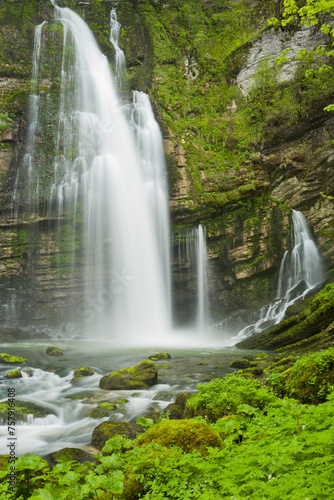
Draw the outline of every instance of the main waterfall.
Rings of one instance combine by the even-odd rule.
[[[31,120],[26,159],[32,206],[36,206],[44,194],[47,199],[49,214],[56,214],[60,226],[65,215],[71,214],[73,239],[71,246],[73,266],[82,258],[84,264],[85,304],[98,300],[100,307],[98,321],[94,321],[95,334],[122,341],[139,340],[145,335],[145,342],[155,342],[164,337],[170,326],[169,227],[167,186],[161,134],[153,115],[148,96],[135,91],[133,104],[122,104],[117,96],[107,58],[101,53],[92,33],[82,18],[67,8],[59,8],[54,1],[56,21],[62,28],[63,33],[58,122],[54,136],[55,149],[50,190],[45,187],[43,168],[36,152],[39,141],[36,132],[40,118],[38,85],[41,45],[44,23],[36,29],[34,60],[34,93],[31,106]],[[118,44],[116,14],[112,11],[111,40],[116,50]],[[83,234],[82,255],[78,256],[78,243],[75,239],[76,226],[80,222]],[[116,52],[116,74],[120,74],[120,48]]]

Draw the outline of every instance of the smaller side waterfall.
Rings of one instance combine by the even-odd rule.
[[[195,242],[196,246],[197,262],[197,283],[198,295],[197,318],[197,327],[199,331],[204,331],[207,325],[208,321],[208,298],[207,275],[207,258],[206,235],[206,231],[204,227],[200,224],[196,232]]]
[[[237,341],[270,328],[277,324],[284,319],[285,312],[288,307],[301,300],[318,285],[324,280],[323,269],[320,255],[311,234],[304,216],[301,212],[292,210],[292,220],[293,224],[291,238],[292,250],[286,251],[282,259],[280,267],[276,297],[276,302],[263,307],[258,314],[258,318],[256,322],[243,328],[237,335],[236,340]]]
[[[121,30],[121,24],[117,20],[117,16],[116,9],[112,8],[110,15],[110,37],[109,39],[113,46],[115,50],[115,72],[117,83],[119,84],[121,83],[126,70],[126,62],[124,53],[119,46],[119,42]]]
[[[174,234],[173,238],[174,242],[174,256],[178,266],[186,269],[188,274],[187,283],[182,284],[188,291],[187,295],[193,297],[194,289],[196,294],[196,307],[195,312],[190,302],[189,312],[194,312],[196,330],[200,333],[204,332],[209,323],[209,305],[207,277],[208,272],[207,263],[206,230],[202,225],[197,226],[199,227],[188,230],[184,233]]]

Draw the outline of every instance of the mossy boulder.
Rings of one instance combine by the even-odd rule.
[[[13,379],[22,378],[22,374],[20,370],[16,369],[7,373],[6,378],[9,379]]]
[[[28,415],[32,415],[36,418],[44,418],[52,413],[50,410],[41,406],[31,402],[27,402],[16,400],[15,405],[15,417],[17,422],[27,422]],[[8,402],[0,403],[0,421],[4,422],[7,421],[8,411]]]
[[[191,420],[165,420],[153,426],[143,435],[138,437],[136,443],[139,446],[148,444],[149,442],[154,441],[166,447],[177,446],[186,452],[191,452],[195,450],[199,451],[206,456],[208,447],[216,447],[221,448],[223,443],[220,437],[210,426],[205,423],[190,419]]]
[[[64,355],[62,350],[54,346],[48,346],[46,350],[46,355],[49,356],[55,357],[59,357]]]
[[[90,453],[78,448],[64,448],[47,456],[46,459],[50,466],[53,466],[60,462],[73,461],[80,463],[90,462],[95,464],[98,460]]]
[[[75,383],[79,381],[82,377],[92,376],[95,372],[95,370],[89,367],[82,367],[74,369],[74,376],[71,381],[71,383]]]
[[[334,349],[333,347],[323,351],[314,353],[300,357],[290,369],[289,367],[285,382],[287,395],[296,399],[305,404],[310,403],[316,404],[324,402],[327,396],[331,391],[334,384]]]
[[[169,416],[170,419],[175,420],[180,420],[184,418],[184,412],[187,399],[191,396],[191,393],[179,393],[176,397],[175,402],[168,404],[164,410],[164,414]]]
[[[94,429],[92,436],[92,443],[96,448],[101,449],[105,446],[106,441],[118,435],[124,436],[130,439],[134,439],[141,433],[145,432],[145,427],[137,424],[126,423],[122,422],[114,422],[108,421],[102,423]]]
[[[267,372],[280,373],[284,372],[286,370],[295,363],[296,359],[296,358],[292,356],[287,356],[289,357],[284,357],[278,360],[275,357],[273,362],[267,367],[265,371]]]
[[[27,361],[27,359],[22,357],[16,356],[11,355],[6,353],[0,353],[0,363],[5,364],[19,364],[23,363]]]
[[[163,359],[171,359],[171,354],[167,353],[158,353],[153,355],[152,355],[147,358],[153,361],[155,361]]]
[[[256,366],[256,362],[250,360],[246,358],[241,358],[243,359],[236,359],[230,363],[230,365],[232,368],[236,368],[243,369],[250,368]]]
[[[99,418],[110,417],[118,408],[116,404],[106,402],[99,405],[90,412],[90,417],[93,418]]]
[[[99,388],[107,390],[122,390],[145,389],[157,383],[157,366],[151,361],[143,361],[134,367],[122,369],[105,376],[100,379]]]

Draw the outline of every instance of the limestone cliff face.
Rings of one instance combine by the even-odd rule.
[[[322,100],[307,96],[307,115],[298,110],[303,107],[303,87],[296,98],[300,105],[292,119],[283,101],[280,112],[279,104],[260,119],[252,96],[245,98],[241,92],[250,92],[250,83],[263,56],[278,56],[287,48],[293,48],[289,59],[307,42],[309,49],[323,42],[323,35],[315,28],[281,32],[266,28],[267,19],[276,13],[276,3],[272,1],[177,1],[124,0],[116,6],[122,27],[121,43],[128,60],[129,78],[124,88],[124,97],[134,88],[149,93],[163,132],[170,185],[172,232],[182,234],[201,223],[207,227],[209,262],[209,290],[213,319],[218,320],[232,314],[247,323],[251,312],[267,303],[275,293],[280,262],[283,254],[290,244],[290,208],[302,210],[311,227],[328,269],[334,265],[334,218],[333,211],[334,119],[322,110],[332,97],[327,94]],[[52,18],[53,10],[50,2],[22,1],[0,4],[0,31],[6,35],[6,55],[0,63],[1,110],[9,119],[2,122],[0,160],[1,189],[0,238],[0,281],[2,305],[0,319],[4,322],[16,312],[19,320],[28,316],[36,322],[57,322],[81,302],[82,281],[80,268],[70,275],[66,259],[67,232],[56,237],[57,220],[47,221],[47,214],[37,217],[27,213],[23,199],[13,204],[14,188],[25,190],[24,179],[17,184],[18,165],[23,161],[27,129],[29,81],[35,24]],[[110,8],[118,2],[63,0],[62,4],[83,12],[112,66],[115,53],[108,39]],[[182,259],[173,263],[174,299],[179,321],[186,321],[194,315],[196,291],[196,277]],[[296,63],[288,62],[276,77],[284,86],[295,85]],[[52,80],[49,74],[45,87],[51,89]]]

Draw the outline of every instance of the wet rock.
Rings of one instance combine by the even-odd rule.
[[[27,422],[28,415],[32,415],[36,418],[44,418],[53,413],[48,409],[34,403],[21,401],[16,400],[15,405],[15,416],[16,422]],[[8,413],[8,402],[3,402],[5,403],[0,403],[0,421],[5,422],[7,421]]]
[[[107,390],[118,390],[145,389],[157,383],[157,366],[151,361],[142,361],[140,364],[130,368],[126,368],[109,374],[100,379],[99,388]]]
[[[90,416],[92,418],[99,418],[110,417],[118,408],[116,404],[106,402],[99,405],[91,411]]]
[[[17,356],[13,356],[9,354],[5,353],[0,353],[0,363],[5,364],[18,364],[23,363],[27,361],[27,359],[22,357]]]
[[[191,396],[191,393],[179,393],[176,397],[175,402],[168,405],[167,406],[164,410],[164,415],[168,414],[170,419],[173,420],[179,420],[184,418],[184,412],[187,399]]]
[[[155,397],[154,395],[153,401],[171,401],[173,398],[173,394],[169,392],[165,391],[161,391],[163,392],[159,392]]]
[[[133,424],[121,422],[114,422],[108,421],[102,423],[94,429],[92,436],[92,444],[99,449],[102,450],[107,440],[119,435],[126,437],[130,439],[134,439],[141,433],[145,432],[145,427],[137,424]]]
[[[63,356],[63,351],[60,349],[54,346],[48,346],[46,350],[46,355],[49,356],[56,357]]]
[[[20,370],[16,369],[7,373],[6,378],[9,379],[13,379],[22,378],[22,374]]]
[[[158,353],[153,355],[152,355],[147,358],[153,361],[155,361],[163,359],[171,359],[171,354],[167,353]]]
[[[250,359],[243,358],[241,359],[237,359],[231,362],[230,365],[232,368],[236,368],[243,369],[250,368],[257,365],[256,364],[256,363],[249,360]]]
[[[74,376],[71,381],[71,383],[75,383],[79,381],[82,377],[92,376],[95,372],[95,370],[89,367],[82,367],[74,369]]]

